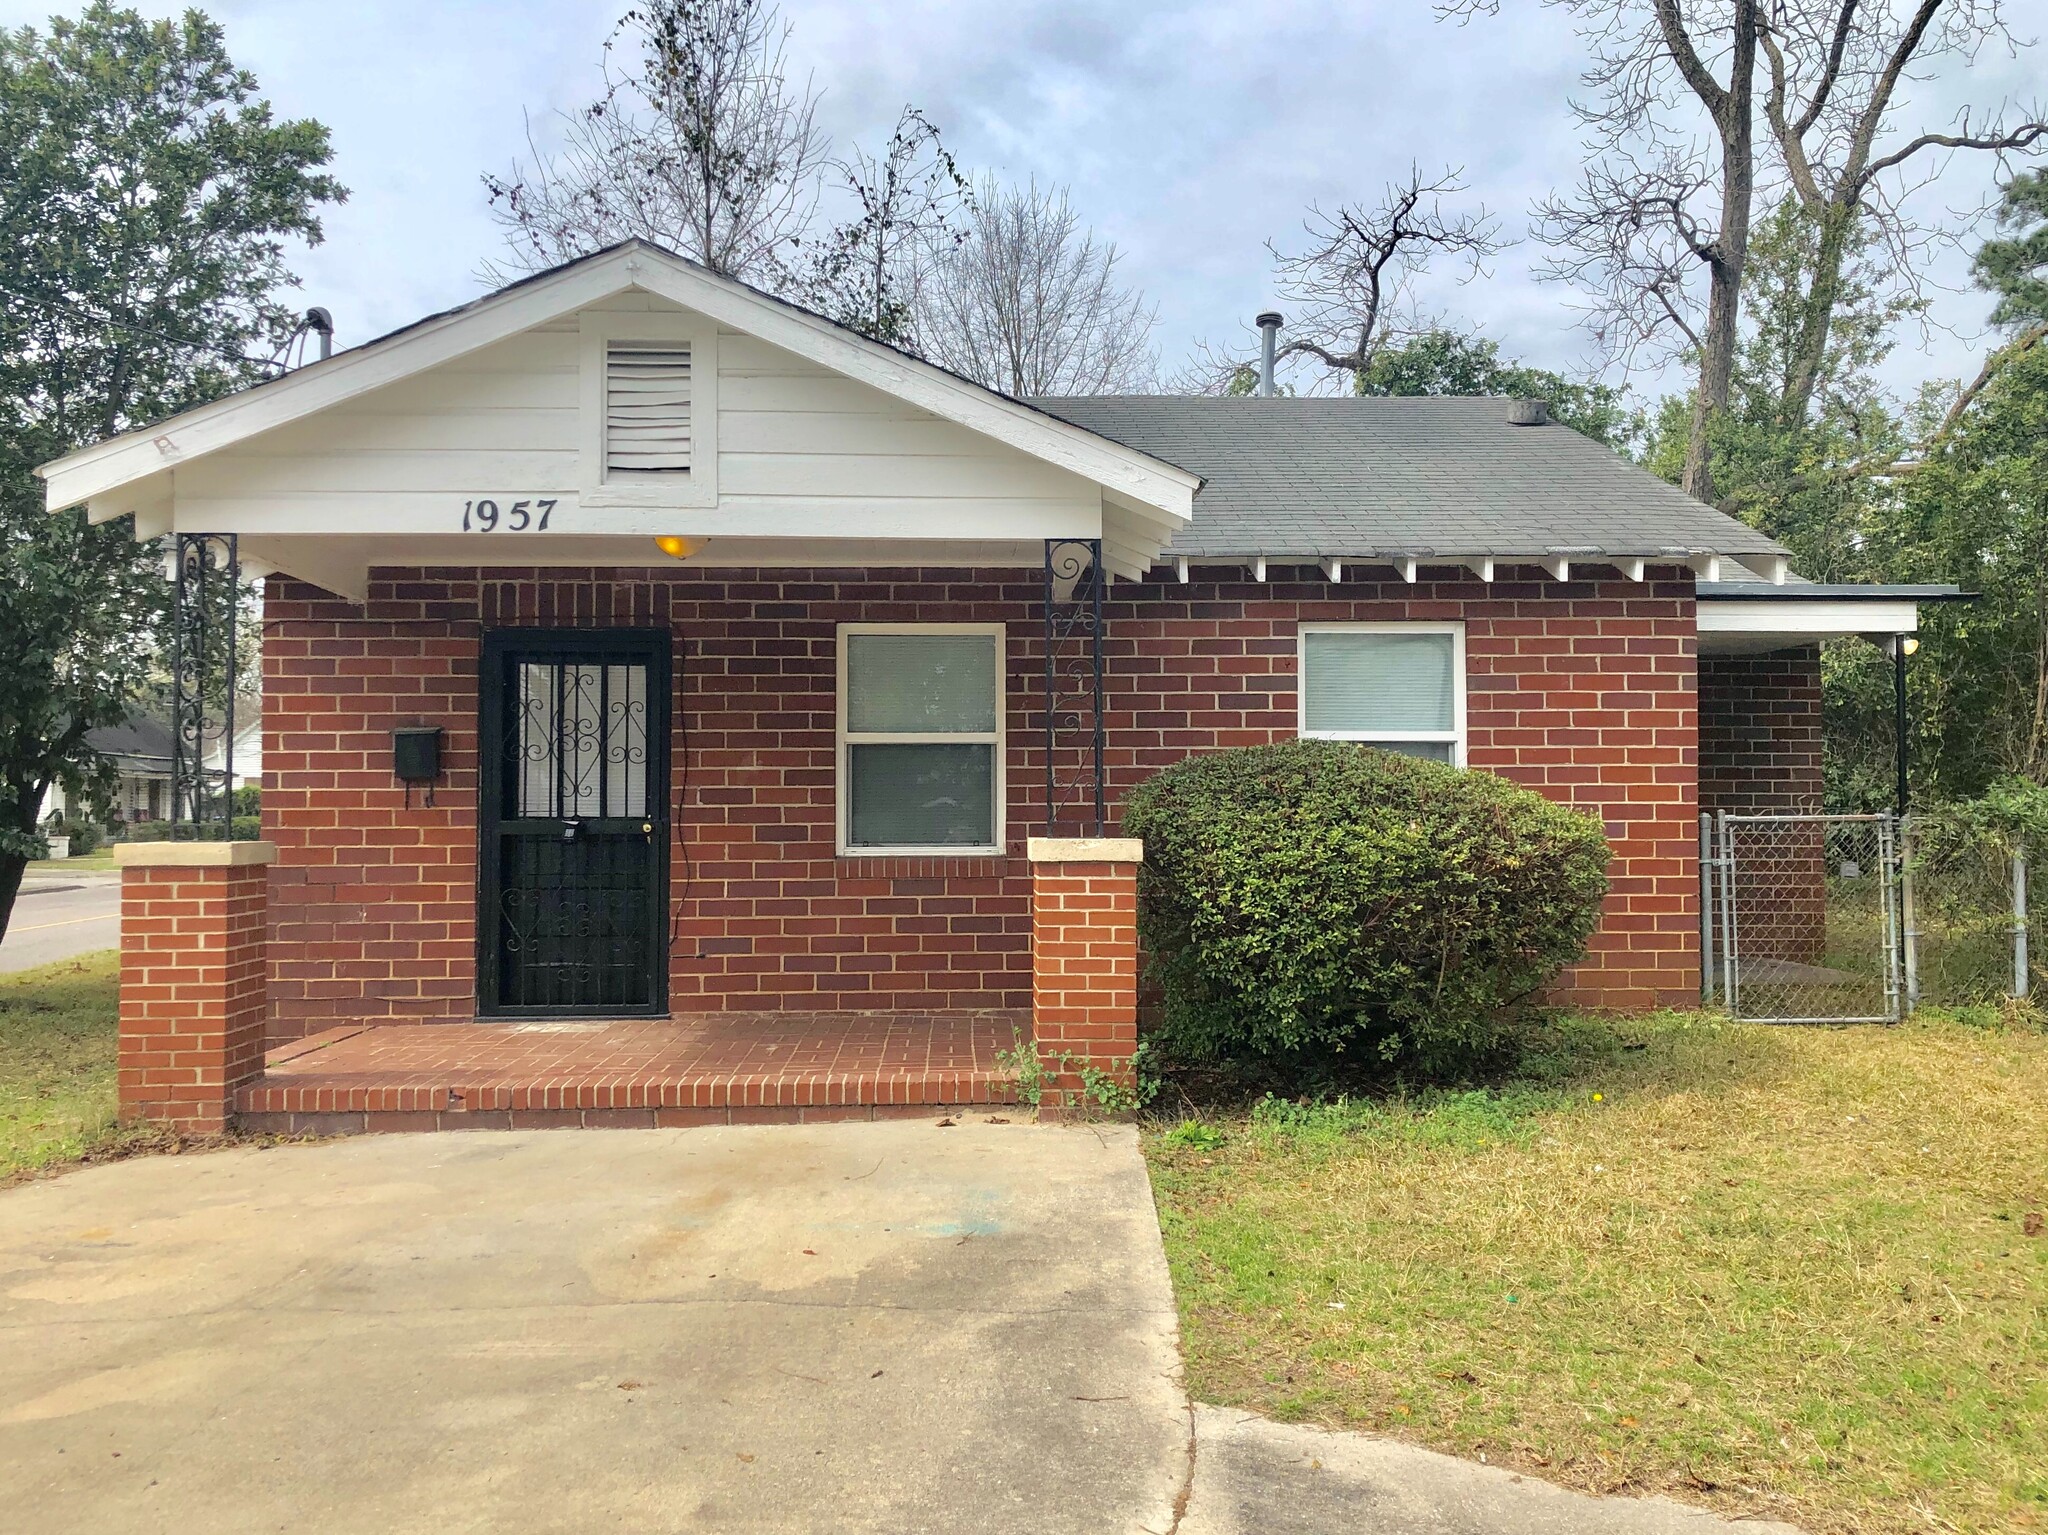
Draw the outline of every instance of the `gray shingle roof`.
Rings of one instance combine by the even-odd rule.
[[[1032,404],[1071,423],[1204,476],[1191,525],[1175,537],[1166,554],[1191,557],[1558,556],[1668,558],[1689,553],[1783,555],[1782,546],[1562,425],[1511,426],[1507,399],[1451,397],[1364,398],[1100,396],[1032,400]]]

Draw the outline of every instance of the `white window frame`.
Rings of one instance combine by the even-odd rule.
[[[984,857],[1001,853],[1006,845],[1007,702],[1006,627],[1001,623],[842,623],[837,626],[837,697],[835,739],[836,850],[842,857]],[[864,744],[984,744],[993,746],[993,843],[982,845],[850,845],[850,747]],[[986,635],[994,638],[995,694],[995,729],[991,732],[851,732],[848,727],[850,637],[866,635],[908,635],[915,636]]]
[[[718,504],[718,341],[715,321],[685,311],[585,311],[579,316],[580,434],[579,465],[579,506],[593,508],[715,508]],[[612,342],[686,343],[690,350],[690,471],[669,483],[606,483],[606,406],[608,350]],[[689,527],[657,529],[685,535]]]
[[[1299,624],[1297,635],[1297,734],[1303,738],[1348,740],[1374,744],[1427,743],[1449,742],[1452,766],[1466,766],[1467,688],[1465,625],[1460,621],[1395,621],[1320,622]],[[1412,731],[1394,732],[1310,730],[1306,721],[1308,639],[1310,635],[1335,633],[1446,634],[1452,637],[1453,691],[1453,728],[1449,731]]]

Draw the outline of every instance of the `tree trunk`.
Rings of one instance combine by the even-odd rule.
[[[0,939],[4,939],[27,865],[28,859],[21,854],[0,853]]]
[[[1793,431],[1805,425],[1812,398],[1825,365],[1833,312],[1840,294],[1843,267],[1855,221],[1855,211],[1831,200],[1822,210],[1814,269],[1802,309],[1800,326],[1778,411],[1780,428]]]
[[[1720,226],[1710,254],[1710,289],[1706,322],[1702,335],[1700,370],[1688,440],[1683,488],[1700,501],[1712,502],[1711,427],[1728,408],[1738,336],[1741,286],[1744,273],[1754,190],[1754,142],[1753,97],[1758,29],[1756,0],[1737,0],[1732,24],[1729,83],[1714,111],[1722,158]]]

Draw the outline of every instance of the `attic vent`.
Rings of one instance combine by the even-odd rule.
[[[606,352],[605,470],[607,479],[634,479],[688,475],[691,465],[691,354],[688,344],[612,342]]]

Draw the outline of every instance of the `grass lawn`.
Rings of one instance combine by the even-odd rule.
[[[58,874],[97,871],[109,871],[115,868],[113,845],[109,844],[91,854],[59,859],[33,860],[28,865],[29,872],[39,874]]]
[[[1182,1314],[1191,1388],[1198,1397],[1293,1419],[1380,1432],[1594,1490],[1652,1490],[1837,1531],[2048,1530],[2048,1167],[2048,1036],[1937,1022],[1887,1028],[1768,1028],[1684,1015],[1612,1023],[1565,1019],[1515,1081],[1494,1090],[1312,1108],[1272,1105],[1242,1117],[1148,1129],[1145,1137]]]
[[[118,954],[106,952],[0,978],[0,1181],[53,1164],[107,1152],[134,1142],[160,1138],[149,1130],[122,1131],[116,1124],[116,1037]]]

